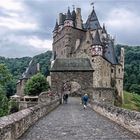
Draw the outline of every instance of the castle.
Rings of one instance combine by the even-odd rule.
[[[97,17],[94,7],[93,8],[91,13],[88,17],[87,21],[84,24],[83,22],[81,14],[81,9],[79,8],[73,8],[73,9],[72,13],[69,8],[66,14],[60,13],[59,15],[59,19],[56,23],[55,27],[53,31],[53,46],[54,60],[55,58],[54,64],[55,65],[52,69],[53,72],[57,72],[56,76],[58,80],[58,72],[63,72],[63,69],[59,69],[57,68],[62,66],[61,65],[63,62],[65,65],[64,67],[70,69],[65,71],[70,72],[73,68],[76,72],[76,66],[79,70],[79,65],[82,67],[82,72],[83,70],[83,63],[88,63],[87,60],[90,61],[90,64],[94,71],[93,73],[92,71],[92,85],[93,89],[91,90],[103,89],[98,92],[98,97],[99,99],[101,96],[101,91],[105,91],[102,93],[107,94],[105,93],[109,91],[106,89],[114,89],[116,90],[119,97],[123,100],[123,88],[124,66],[124,50],[122,47],[120,55],[118,58],[116,55],[114,47],[114,40],[111,36],[107,31],[105,27],[105,25],[101,26]],[[52,87],[56,82],[56,80],[52,80]],[[87,80],[83,82],[88,82],[88,79],[84,79]],[[54,77],[52,74],[52,79],[54,79]],[[84,65],[87,67],[90,65]],[[88,68],[86,71],[90,71]],[[109,97],[105,96],[107,97],[105,98],[111,98]],[[61,63],[58,61],[61,60]],[[55,63],[60,63],[58,64],[60,65],[56,64]],[[94,96],[97,96],[97,95],[94,94]],[[77,64],[80,62],[81,64]],[[68,63],[70,64],[65,64]],[[72,64],[72,68],[71,67]]]

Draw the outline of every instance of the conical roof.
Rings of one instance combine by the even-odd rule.
[[[72,15],[72,20],[75,21],[76,17],[76,13],[74,9],[73,8]]]
[[[59,26],[57,20],[54,28],[54,32],[55,31],[57,30]]]
[[[100,24],[96,15],[94,8],[93,9],[86,22],[85,27],[86,29],[90,29],[94,30],[98,28],[98,29],[101,28]]]
[[[105,33],[106,35],[107,32],[105,28],[105,25],[103,23],[102,33]]]
[[[67,12],[66,19],[68,20],[72,20],[72,18],[71,13],[69,7]]]
[[[100,39],[100,35],[99,34],[98,29],[96,29],[95,36],[94,36],[92,44],[95,45],[102,45],[102,43]]]

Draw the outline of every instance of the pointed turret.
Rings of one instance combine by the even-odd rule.
[[[104,23],[103,25],[102,32],[103,34],[107,34],[107,33]]]
[[[102,42],[101,43],[99,32],[97,28],[95,34],[95,35],[93,39],[92,46],[92,54],[93,56],[97,55],[101,55],[102,57],[103,53],[103,49]]]
[[[53,32],[57,30],[58,30],[59,24],[58,26],[58,21],[56,19],[56,22]]]
[[[70,11],[69,6],[68,8],[67,15],[66,16],[66,20],[72,20],[71,12]]]
[[[93,30],[97,29],[101,29],[101,27],[95,12],[94,7],[93,8],[93,9],[86,22],[85,27],[87,29]]]
[[[64,26],[69,26],[73,27],[73,22],[70,10],[68,7],[68,12],[67,12],[65,21],[64,22]]]
[[[53,36],[57,36],[56,35],[58,31],[59,26],[57,21],[56,19],[56,23],[53,31]]]
[[[74,8],[72,12],[72,18],[74,22],[76,18],[76,13]]]
[[[73,9],[72,14],[71,14],[74,26],[75,28],[76,22],[76,16],[75,7],[73,5]]]
[[[95,35],[93,39],[93,45],[101,45],[102,47],[102,41],[101,43],[99,32],[97,28],[95,34]]]

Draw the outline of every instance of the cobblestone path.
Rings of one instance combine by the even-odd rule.
[[[64,104],[60,106],[55,110],[40,120],[25,133],[20,139],[21,140],[131,140],[140,139],[135,135],[123,128],[113,122],[102,116],[98,114],[89,108],[85,110],[83,109],[81,104],[80,103],[80,99],[76,98],[69,98],[69,100],[68,104]]]

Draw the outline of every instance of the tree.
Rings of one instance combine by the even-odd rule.
[[[9,111],[8,106],[8,100],[6,96],[5,97],[5,92],[4,88],[0,85],[0,117],[7,115]]]
[[[12,76],[7,68],[4,64],[0,64],[0,85],[5,86],[8,81],[11,80]]]
[[[46,80],[45,76],[44,76],[40,73],[37,74],[32,77],[31,76],[31,80],[30,78],[25,85],[25,94],[30,95],[34,95],[34,96],[38,95],[42,92],[47,90],[49,87],[49,85],[47,81]]]
[[[129,89],[131,92],[135,93],[140,94],[140,85],[134,84],[132,84]]]

